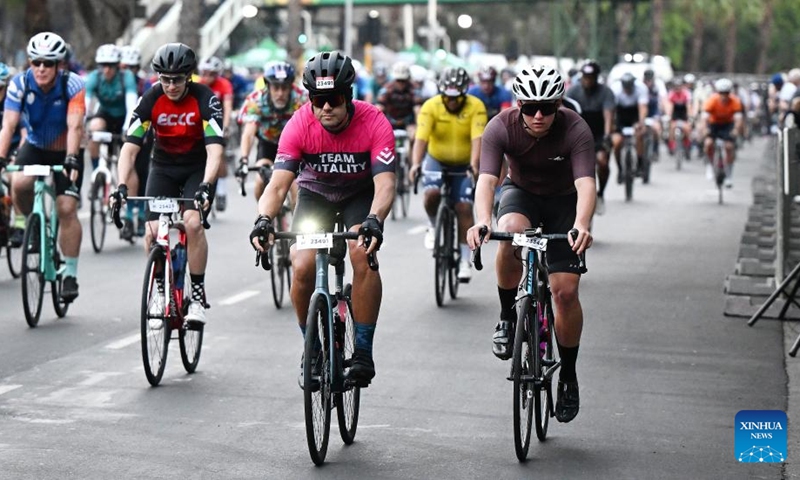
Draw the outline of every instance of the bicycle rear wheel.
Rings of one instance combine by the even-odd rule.
[[[337,410],[337,415],[340,434],[344,443],[348,445],[353,443],[357,430],[360,402],[360,388],[355,386],[342,392],[334,394],[334,400]],[[341,323],[336,328],[343,328],[342,337],[336,340],[342,342],[341,349],[343,369],[351,366],[355,343],[355,333],[353,321],[352,307],[350,297],[352,288],[349,283],[344,290],[344,298],[340,300],[337,306]]]
[[[170,319],[166,318],[167,304],[165,292],[161,291],[166,287],[156,279],[164,279],[164,272],[167,267],[164,251],[160,248],[153,248],[150,252],[147,263],[142,291],[141,316],[141,345],[143,364],[146,377],[151,386],[157,386],[162,378],[166,363],[171,332],[170,333],[171,324]]]
[[[27,221],[22,248],[22,296],[24,313],[29,327],[33,328],[37,326],[41,312],[45,279],[41,268],[42,262],[41,252],[42,246],[41,235],[43,230],[42,223],[42,217],[38,214],[32,212]]]
[[[516,328],[512,361],[512,376],[514,396],[514,437],[516,454],[519,461],[525,461],[529,450],[534,407],[533,403],[534,385],[530,380],[533,374],[534,366],[534,358],[533,349],[539,347],[532,344],[529,326],[532,322],[531,316],[531,297],[524,297],[518,305]]]
[[[184,322],[179,331],[179,340],[180,352],[183,365],[187,373],[194,373],[198,365],[201,353],[204,334],[204,325],[188,325]],[[187,301],[191,296],[191,281],[188,267],[184,269],[184,286],[183,293],[184,305],[189,306]]]
[[[90,194],[90,230],[92,246],[95,253],[100,253],[104,245],[107,223],[107,205],[105,200],[106,184],[106,177],[104,173],[99,173],[93,182]]]
[[[448,239],[447,226],[449,222],[449,212],[446,207],[442,204],[439,208],[436,219],[435,228],[435,238],[433,254],[435,262],[435,294],[437,306],[442,306],[444,300],[447,277],[449,266],[448,253]]]
[[[330,431],[331,409],[331,371],[329,345],[329,313],[326,298],[322,295],[313,295],[307,319],[303,362],[304,388],[304,407],[307,444],[312,461],[317,465],[324,463],[327,451]],[[314,370],[318,370],[319,378],[314,378]]]
[[[16,248],[9,245],[5,247],[6,249],[6,256],[7,262],[9,269],[12,278],[19,278],[22,272],[22,250],[21,246]]]

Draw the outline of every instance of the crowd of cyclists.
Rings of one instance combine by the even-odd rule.
[[[576,365],[583,320],[577,287],[584,272],[576,260],[592,244],[591,225],[593,214],[603,215],[612,155],[619,171],[623,128],[634,127],[639,175],[645,154],[657,159],[682,149],[698,158],[710,158],[714,138],[725,139],[729,188],[737,143],[753,133],[768,133],[800,111],[800,69],[773,77],[768,85],[741,86],[726,78],[698,80],[691,72],[665,82],[648,69],[639,79],[629,71],[613,82],[606,82],[601,65],[591,59],[565,75],[550,66],[523,66],[518,70],[483,66],[472,74],[460,67],[448,67],[437,73],[404,62],[375,66],[371,75],[341,51],[321,52],[308,59],[300,73],[288,62],[271,62],[250,78],[237,74],[220,57],[198,58],[194,50],[178,42],[159,47],[149,65],[153,73],[145,73],[140,52],[133,46],[102,45],[96,50],[94,71],[75,73],[69,44],[54,32],[33,35],[27,46],[29,65],[15,74],[9,66],[0,63],[0,105],[4,109],[0,134],[0,171],[7,165],[64,164],[69,175],[55,177],[60,244],[66,266],[61,293],[67,302],[78,298],[77,273],[82,231],[78,218],[85,159],[97,169],[100,149],[90,132],[119,134],[118,183],[112,200],[126,208],[121,238],[142,237],[146,250],[153,240],[158,216],[127,197],[140,195],[195,198],[183,214],[188,243],[191,298],[186,321],[206,324],[205,276],[209,247],[202,224],[212,210],[226,211],[226,176],[244,177],[255,166],[256,219],[248,238],[255,250],[264,251],[273,242],[274,220],[288,197],[294,211],[293,228],[312,217],[322,230],[331,231],[338,212],[347,228],[362,235],[348,246],[352,267],[356,346],[348,375],[365,384],[375,376],[372,347],[382,296],[381,274],[369,265],[368,257],[378,252],[395,194],[397,163],[405,161],[410,182],[422,181],[424,208],[430,223],[424,239],[425,248],[433,249],[433,228],[442,182],[450,181],[461,253],[458,280],[468,283],[472,274],[469,259],[487,228],[518,232],[541,224],[547,233],[576,232],[569,244],[547,251],[559,349],[562,360],[555,413],[559,421],[570,422],[580,410]],[[516,320],[513,306],[522,268],[509,243],[498,248],[496,265],[500,315],[492,336],[492,350],[499,359],[508,359]],[[303,333],[315,276],[314,251],[293,252],[291,298]],[[19,247],[32,201],[33,181],[18,172],[10,175],[14,215],[7,242]],[[397,158],[393,131],[405,130],[412,144],[409,156]],[[653,135],[655,150],[645,152],[645,135]],[[679,145],[675,136],[677,126],[683,134]]]

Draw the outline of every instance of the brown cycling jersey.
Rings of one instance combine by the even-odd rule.
[[[548,134],[539,139],[530,136],[524,128],[518,108],[510,108],[502,111],[488,122],[482,137],[480,167],[480,172],[495,176],[499,176],[504,156],[508,159],[508,175],[514,184],[533,194],[550,196],[570,194],[576,191],[573,181],[582,177],[594,177],[596,162],[593,137],[590,128],[580,115],[569,109],[560,108]]]

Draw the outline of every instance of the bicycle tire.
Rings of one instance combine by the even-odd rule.
[[[526,295],[517,305],[517,320],[512,359],[512,376],[514,397],[513,401],[514,407],[513,417],[515,450],[517,458],[521,462],[526,461],[530,445],[531,429],[533,417],[533,406],[531,400],[530,389],[534,387],[532,383],[523,379],[530,376],[534,357],[532,353],[530,334],[528,328],[531,311],[531,298]]]
[[[650,139],[646,143],[644,152],[646,152],[641,160],[641,175],[643,184],[649,184],[650,179],[650,175],[651,161],[655,156],[655,149],[657,144],[653,140],[651,135],[647,135]]]
[[[200,360],[204,335],[204,325],[188,326],[185,322],[179,330],[179,344],[182,363],[186,372],[190,374],[195,372]],[[191,297],[191,280],[188,268],[184,268],[184,288],[183,293],[184,305],[189,305],[185,301]]]
[[[681,129],[676,129],[674,137],[676,170],[679,171],[682,169],[682,164],[684,159],[685,151],[684,143],[683,138],[683,134]]]
[[[104,173],[98,173],[92,185],[90,196],[90,234],[93,249],[95,253],[100,253],[103,248],[105,239],[108,213],[105,196],[106,186],[106,179]]]
[[[34,328],[38,325],[42,307],[44,286],[44,274],[41,267],[42,263],[41,252],[42,245],[41,236],[43,230],[41,214],[31,213],[28,218],[22,248],[22,297],[24,314],[29,327]]]
[[[722,146],[715,146],[714,156],[715,155],[714,167],[715,181],[718,192],[718,203],[723,205],[723,195],[725,176],[725,171],[724,164],[725,160],[724,153],[722,153],[723,148],[718,148]]]
[[[329,311],[326,297],[318,294],[313,296],[310,305],[306,326],[303,363],[304,387],[304,408],[307,444],[312,461],[317,465],[323,464],[326,456],[330,431],[331,409],[331,371],[329,345]],[[312,376],[314,361],[315,357],[320,364],[319,388],[313,390],[314,382]]]
[[[58,317],[62,318],[66,316],[69,306],[69,302],[64,301],[61,296],[63,278],[62,274],[58,273],[64,263],[57,243],[58,233],[58,229],[57,227],[51,239],[53,245],[52,250],[53,254],[52,256],[55,270],[57,273],[56,278],[57,279],[51,282],[51,293],[54,309]]]
[[[147,262],[142,291],[141,316],[141,347],[144,370],[147,380],[152,386],[156,386],[160,383],[165,369],[171,333],[171,320],[166,317],[167,307],[166,294],[159,294],[156,280],[157,276],[164,276],[164,270],[168,266],[163,248],[156,248],[151,249]]]
[[[449,266],[447,257],[448,253],[447,248],[447,227],[449,212],[445,204],[440,204],[437,214],[435,225],[435,238],[433,254],[435,260],[434,264],[435,270],[435,296],[437,306],[441,307],[444,302]]]
[[[277,240],[273,248],[268,250],[268,254],[269,260],[273,267],[270,270],[271,288],[274,304],[277,309],[281,309],[283,304],[284,294],[286,288],[284,274],[285,266],[282,261],[282,250],[286,244],[286,240]],[[282,231],[282,219],[279,217],[275,223],[276,228],[276,232]],[[278,250],[277,255],[274,251]],[[276,256],[279,260],[275,260]]]
[[[460,250],[458,240],[458,226],[456,216],[451,214],[449,217],[450,221],[450,225],[448,229],[448,236],[447,243],[449,252],[446,257],[448,265],[448,282],[450,298],[456,300],[460,282],[458,276],[460,265]]]
[[[545,336],[541,337],[540,333],[546,317],[546,308],[544,302],[540,299],[536,305],[536,322],[533,327],[533,344],[535,347],[534,375],[540,380],[534,385],[535,390],[534,395],[534,405],[535,427],[537,437],[539,441],[544,441],[546,438],[551,410],[551,405],[548,400],[550,388],[549,379],[545,377],[545,366],[544,361],[547,357],[547,349],[549,344],[551,349],[552,347],[547,339],[547,332],[550,330],[544,329]],[[544,345],[544,352],[542,348]]]
[[[6,254],[7,264],[12,278],[16,279],[21,276],[22,268],[22,250],[21,246],[16,248],[8,245],[4,248],[6,248]]]
[[[358,422],[360,406],[360,387],[354,386],[344,391],[334,394],[334,401],[337,408],[337,417],[340,434],[344,443],[348,445],[352,444],[355,438]],[[340,327],[344,327],[342,351],[342,363],[343,369],[350,366],[355,347],[355,333],[353,321],[352,306],[350,297],[352,289],[351,284],[347,284],[344,289],[343,297],[338,304],[340,318],[344,319]]]
[[[629,203],[632,199],[633,191],[634,174],[633,167],[633,161],[631,149],[627,148],[625,152],[624,159],[624,163],[625,171],[624,175],[625,187],[625,201]]]

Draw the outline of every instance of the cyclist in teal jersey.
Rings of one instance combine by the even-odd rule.
[[[0,137],[0,170],[6,165],[14,131],[19,123],[27,130],[28,135],[24,144],[20,147],[15,163],[20,166],[36,164],[63,165],[69,176],[55,175],[56,207],[60,225],[59,242],[64,258],[66,268],[62,288],[62,298],[69,302],[78,297],[77,267],[83,230],[76,214],[83,173],[83,162],[78,161],[85,114],[84,81],[76,74],[59,69],[59,63],[64,60],[67,50],[65,41],[57,33],[43,32],[31,37],[27,47],[31,68],[15,76],[9,85]],[[24,214],[18,217],[22,224],[15,223],[15,227],[24,228],[24,217],[31,211],[34,193],[34,177],[26,177],[19,171],[12,176],[13,199],[16,210]]]

